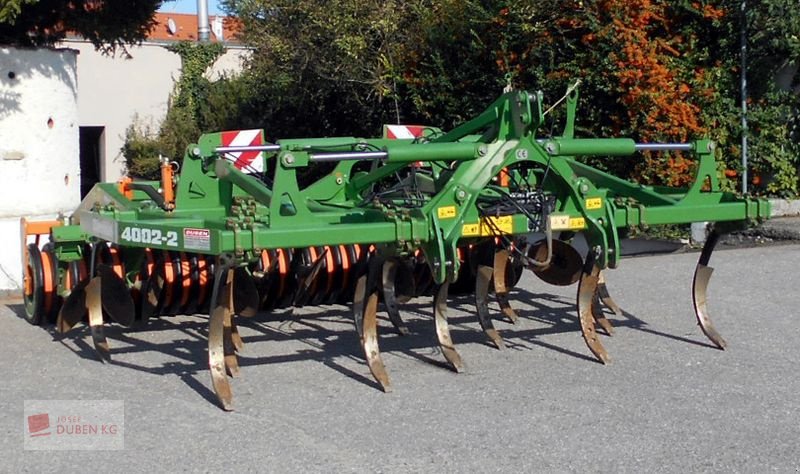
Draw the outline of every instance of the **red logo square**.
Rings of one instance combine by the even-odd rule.
[[[49,421],[49,416],[46,412],[41,414],[32,415],[28,416],[28,431],[32,437],[39,436],[45,436],[50,434],[50,432],[42,432],[45,430],[49,430],[50,426]]]

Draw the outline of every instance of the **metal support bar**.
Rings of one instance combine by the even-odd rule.
[[[623,156],[632,154],[638,151],[695,151],[695,143],[634,143],[631,139],[558,139],[547,141],[539,141],[550,155],[569,156],[583,155],[598,156]]]
[[[309,160],[313,162],[332,162],[350,160],[356,160],[360,161],[371,160],[384,160],[388,158],[388,152],[383,151],[381,152],[349,152],[327,153],[313,153],[309,155]]]
[[[748,133],[747,110],[747,21],[746,10],[747,12],[746,0],[742,0],[741,5],[741,29],[740,33],[741,61],[741,115],[742,139],[741,143],[742,181],[742,193],[747,195],[748,189]]]
[[[635,150],[638,151],[693,151],[694,147],[693,143],[635,143]]]
[[[267,188],[257,180],[243,173],[237,169],[229,162],[220,158],[215,164],[215,172],[218,178],[235,184],[244,190],[261,203],[267,206],[270,205],[272,194],[271,190]]]
[[[309,155],[309,160],[313,162],[323,162],[353,160],[383,160],[389,163],[403,163],[419,161],[468,161],[484,155],[486,151],[485,145],[474,143],[450,143],[444,144],[430,143],[390,147],[388,150],[378,151],[360,151],[313,153]]]
[[[267,144],[263,145],[234,146],[223,146],[215,148],[215,152],[219,154],[224,153],[238,152],[253,151],[257,151],[276,152],[281,150],[281,146],[276,144]]]

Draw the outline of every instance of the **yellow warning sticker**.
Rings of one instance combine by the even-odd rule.
[[[585,206],[588,210],[592,210],[601,209],[602,207],[602,198],[598,197],[594,198],[587,198],[585,201]]]
[[[584,217],[570,217],[569,215],[555,214],[549,216],[551,229],[554,230],[578,230],[586,228],[586,223]]]
[[[513,220],[512,216],[502,216],[498,217],[492,217],[481,219],[481,236],[495,235],[498,231],[501,233],[513,233]]]
[[[570,218],[568,215],[552,214],[549,217],[550,222],[550,226],[552,230],[570,230]]]
[[[499,234],[509,234],[513,232],[513,220],[512,216],[502,216],[496,217],[482,218],[480,223],[476,223],[464,224],[462,227],[462,236],[468,237],[473,236],[491,236]]]
[[[464,224],[462,228],[462,236],[476,236],[480,235],[480,225],[476,223],[472,224]]]
[[[440,219],[448,218],[452,218],[456,216],[457,211],[455,206],[445,206],[437,209],[437,214]]]
[[[573,218],[569,218],[569,229],[571,230],[575,230],[584,229],[586,226],[585,219],[582,217],[577,217]]]

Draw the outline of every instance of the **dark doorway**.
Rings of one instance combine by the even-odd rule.
[[[104,137],[104,127],[100,126],[84,126],[79,127],[80,165],[81,176],[80,180],[81,200],[85,197],[96,183],[100,182],[100,170]]]

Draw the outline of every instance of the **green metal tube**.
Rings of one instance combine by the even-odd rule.
[[[544,145],[545,150],[551,155],[556,156],[625,156],[634,154],[636,150],[634,141],[629,138],[600,138],[596,139],[555,139],[546,141]]]
[[[352,149],[353,145],[364,141],[364,139],[353,137],[330,137],[326,138],[283,139],[277,142],[285,149],[293,151],[302,151],[312,149],[326,149],[330,151],[348,151]]]
[[[234,167],[230,162],[221,159],[216,161],[215,166],[215,172],[218,178],[232,183],[239,187],[246,192],[251,195],[258,201],[266,206],[270,205],[272,195],[271,191],[255,179],[243,173]]]
[[[440,143],[408,144],[389,147],[387,151],[389,155],[386,162],[391,163],[403,163],[419,161],[465,161],[472,160],[479,156],[479,151],[481,147],[485,147],[485,145],[476,143],[466,143],[456,142],[454,143]]]

